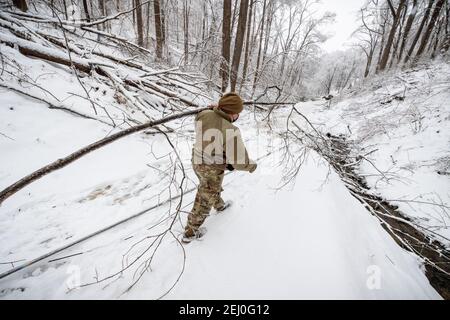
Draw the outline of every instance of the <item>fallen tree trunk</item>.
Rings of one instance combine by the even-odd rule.
[[[91,152],[96,150],[124,137],[155,126],[159,125],[178,119],[194,115],[209,108],[201,108],[199,109],[193,110],[177,114],[136,126],[123,130],[117,133],[93,143],[63,158],[57,160],[43,167],[21,179],[0,192],[0,205],[8,198],[33,182],[52,172],[62,168]]]
[[[71,61],[68,56],[57,50],[52,48],[45,47],[39,44],[19,38],[10,36],[5,34],[0,34],[0,41],[12,47],[17,46],[20,52],[24,55],[34,57],[53,62],[71,67],[73,65],[77,69],[86,73],[90,73],[92,67],[90,61],[82,58],[75,58]]]

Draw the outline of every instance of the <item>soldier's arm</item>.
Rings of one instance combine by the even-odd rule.
[[[247,171],[252,173],[257,169],[257,164],[249,158],[248,153],[246,149],[239,130],[235,129],[236,130],[227,130],[227,141],[226,156],[227,164],[231,165],[235,169],[239,171]]]

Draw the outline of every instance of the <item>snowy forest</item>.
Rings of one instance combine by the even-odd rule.
[[[330,6],[335,0],[0,0],[0,299],[446,299],[450,299],[450,0],[360,0],[358,6],[340,1],[350,14],[351,33],[347,38],[335,24],[344,19]],[[256,172],[225,171],[221,195],[233,203],[225,212],[212,209],[204,225],[209,232],[189,245],[180,241],[199,189],[199,177],[191,162],[198,115],[218,107],[219,98],[232,91],[241,96],[244,110],[236,121],[249,155],[258,165]],[[330,50],[323,47],[339,34],[342,44]]]

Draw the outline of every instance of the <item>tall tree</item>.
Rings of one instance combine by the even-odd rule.
[[[106,16],[106,13],[105,0],[98,0],[99,11],[101,16],[102,17]]]
[[[412,55],[414,51],[416,45],[422,33],[424,27],[428,19],[432,9],[433,4],[435,0],[429,0],[429,2],[427,8],[423,17],[420,25],[416,33],[412,43],[408,51],[406,57],[405,55],[404,63],[407,63]]]
[[[381,24],[381,40],[380,47],[377,64],[376,70],[378,72],[381,61],[385,43],[386,41],[386,27],[388,19],[388,13],[384,10],[381,15],[383,20],[383,21]]]
[[[143,46],[144,45],[143,40],[143,26],[142,11],[141,0],[134,0],[135,2],[136,21],[137,31],[137,43],[139,46]]]
[[[433,14],[425,32],[422,37],[421,43],[419,48],[416,54],[416,60],[422,55],[424,51],[429,40],[431,34],[434,28],[440,14],[442,7],[443,7],[446,0],[438,0],[438,1],[433,12]]]
[[[431,52],[431,57],[434,59],[436,56],[437,49],[440,42],[440,37],[442,29],[445,27],[444,19],[447,17],[443,16],[439,22],[437,31],[435,33],[433,41],[430,41],[430,45],[429,49],[432,53]]]
[[[168,24],[166,22],[166,18],[164,6],[164,0],[160,0],[160,4],[161,30],[162,39],[161,39],[163,47],[166,45],[166,37],[167,33],[166,29],[168,26]]]
[[[246,34],[245,49],[244,58],[243,71],[241,84],[240,89],[241,92],[242,88],[242,87],[246,79],[250,52],[250,39],[251,33],[253,12],[253,8],[255,1],[256,0],[251,0],[250,2],[249,13],[248,17]]]
[[[225,92],[228,86],[229,80],[230,55],[231,47],[231,9],[232,3],[231,5],[231,0],[223,0],[223,12],[222,35],[222,58],[220,72],[222,80],[222,87],[221,85],[222,92]]]
[[[398,62],[400,62],[403,57],[405,47],[415,18],[417,13],[418,7],[418,0],[413,0],[413,6],[407,20],[407,22],[403,33],[401,46],[400,49],[398,58]]]
[[[271,32],[272,25],[274,14],[275,16],[275,1],[273,0],[269,0],[267,7],[267,13],[266,31],[265,35],[263,52],[262,59],[262,63],[263,69],[267,58],[267,54],[268,48]],[[305,5],[306,7],[307,3],[306,1]]]
[[[163,45],[163,39],[162,26],[161,15],[160,0],[153,0],[154,8],[154,22],[155,26],[156,46],[156,55],[157,59],[162,59]]]
[[[189,9],[188,0],[184,0],[183,10],[184,32],[184,63],[187,64],[189,59]]]
[[[406,0],[400,0],[399,6],[396,11],[391,1],[392,0],[387,0],[391,13],[393,17],[393,21],[386,45],[384,49],[378,70],[381,71],[385,70],[389,59],[396,32],[401,18],[401,14],[406,4]]]
[[[99,11],[101,16],[101,17],[105,17],[106,15],[105,0],[98,0]],[[103,29],[105,25],[101,24],[100,23],[99,27],[101,31]]]
[[[389,67],[391,69],[396,59],[398,50],[399,50],[404,26],[405,28],[405,23],[407,15],[408,9],[408,1],[407,1],[404,9],[402,15],[403,16],[401,20],[400,25],[398,28],[398,35],[396,40],[393,45],[394,50],[392,52]]]
[[[13,0],[13,5],[19,9],[24,12],[28,11],[28,7],[26,1],[27,0]]]
[[[246,32],[247,17],[248,13],[249,4],[249,0],[241,0],[237,30],[235,41],[233,57],[231,69],[231,91],[236,91],[236,86],[241,58],[244,39]]]
[[[253,81],[252,96],[253,97],[255,93],[256,88],[259,75],[259,71],[261,56],[263,43],[264,31],[264,22],[266,13],[267,1],[268,0],[264,0],[263,3],[263,8],[261,20],[261,24],[259,42],[259,46],[256,63],[256,67]]]
[[[379,26],[379,29],[377,30],[369,25],[366,21],[365,12],[368,9],[361,9],[361,15],[362,25],[359,31],[361,33],[368,36],[368,39],[364,39],[363,41],[366,45],[360,45],[360,46],[367,58],[366,62],[366,66],[364,74],[365,79],[369,75],[374,55],[376,49],[379,41],[379,37],[383,34],[378,30],[383,29],[383,26]]]
[[[231,29],[231,34],[234,34],[234,31],[236,22],[236,18],[238,14],[238,0],[234,0],[234,3],[232,9],[232,16]]]
[[[90,16],[88,7],[87,0],[83,0],[83,4],[84,12],[86,17],[86,21],[89,22],[90,22]]]

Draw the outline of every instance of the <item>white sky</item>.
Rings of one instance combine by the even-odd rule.
[[[345,49],[345,42],[349,40],[352,33],[359,26],[358,15],[359,10],[367,0],[322,0],[319,9],[322,12],[328,11],[336,13],[336,22],[328,27],[324,28],[327,33],[335,35],[322,45],[322,48],[326,51],[331,52],[336,50]]]

